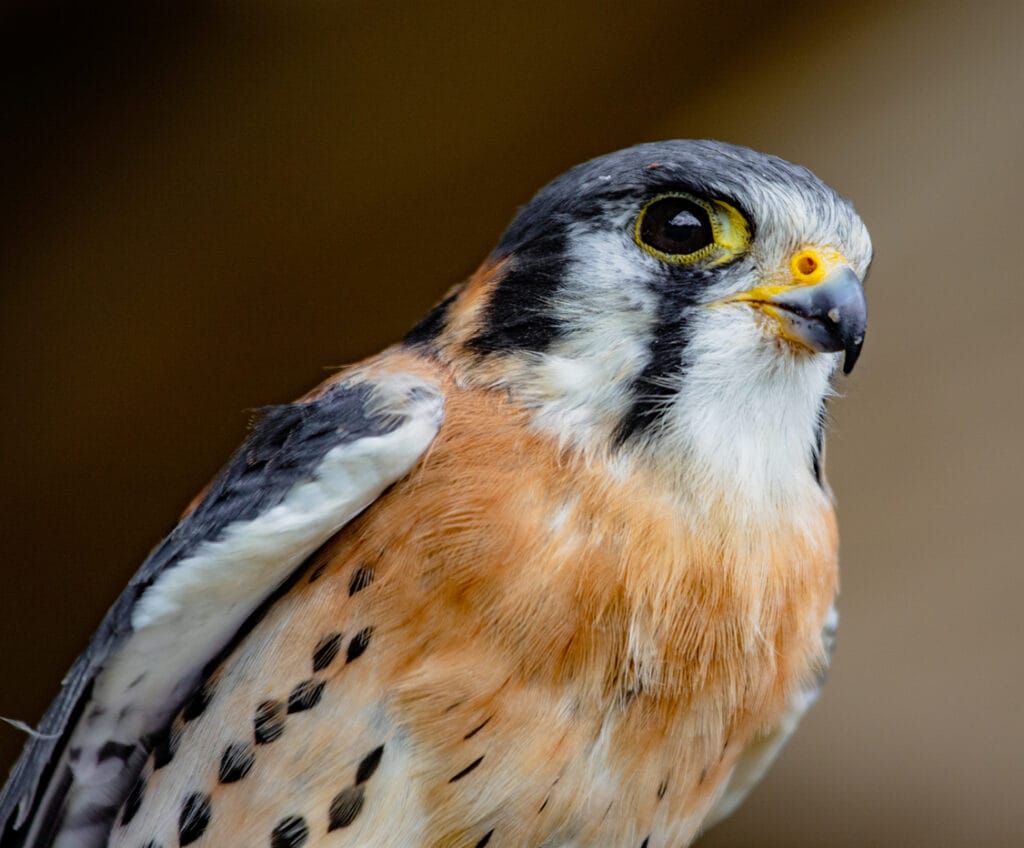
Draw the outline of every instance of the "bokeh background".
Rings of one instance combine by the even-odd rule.
[[[586,2],[452,3],[304,2],[53,3],[37,0],[0,6],[0,198],[0,714],[35,722],[103,612],[149,549],[243,436],[250,407],[289,400],[325,376],[324,368],[357,360],[400,336],[447,286],[473,270],[521,202],[543,183],[577,161],[646,139],[708,136],[746,144],[804,163],[853,199],[875,236],[876,261],[869,285],[871,325],[863,359],[834,407],[828,470],[841,507],[843,579],[839,645],[827,692],[769,777],[736,816],[703,839],[705,848],[1024,845],[1021,493],[1023,193],[1024,181],[1024,4],[1018,3]],[[23,737],[0,725],[0,774],[13,761]]]

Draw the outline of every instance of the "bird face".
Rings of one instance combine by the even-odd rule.
[[[643,457],[684,470],[701,492],[713,481],[771,497],[818,474],[823,408],[831,377],[842,358],[849,373],[859,355],[867,323],[862,284],[872,256],[867,231],[850,204],[804,168],[743,148],[710,141],[673,141],[642,145],[584,163],[553,181],[519,212],[478,277],[453,295],[409,338],[429,341],[461,367],[466,378],[501,387],[533,410],[537,425],[588,451]]]

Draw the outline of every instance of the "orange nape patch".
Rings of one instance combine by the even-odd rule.
[[[460,349],[481,332],[483,325],[483,313],[490,298],[506,272],[509,260],[487,261],[462,285],[455,290],[454,297],[446,312],[444,326],[440,334],[434,341],[434,345],[439,352],[450,354]]]

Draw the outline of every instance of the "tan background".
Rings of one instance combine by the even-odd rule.
[[[768,779],[737,816],[705,839],[704,846],[1012,846],[1024,844],[1020,510],[1022,386],[1024,123],[1024,3],[862,3],[823,17],[818,4],[527,2],[493,12],[477,0],[449,4],[358,2],[107,4],[78,13],[39,0],[0,12],[2,92],[0,271],[0,593],[0,714],[35,721],[102,613],[147,551],[243,435],[247,408],[292,398],[324,376],[321,367],[359,359],[401,335],[439,294],[483,257],[518,205],[545,181],[576,161],[645,139],[705,135],[745,143],[803,163],[853,198],[874,234],[877,257],[869,288],[871,327],[862,361],[835,409],[828,468],[840,501],[843,538],[842,627],[828,691]],[[0,726],[0,773],[16,754],[21,735]]]

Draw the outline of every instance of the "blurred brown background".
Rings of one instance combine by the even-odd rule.
[[[703,846],[1020,846],[1024,841],[1020,526],[1022,313],[1021,193],[1024,188],[1024,3],[865,3],[825,14],[818,3],[517,3],[277,2],[88,5],[23,2],[0,12],[2,220],[0,224],[0,557],[0,714],[36,721],[100,616],[145,554],[243,435],[249,407],[288,400],[324,377],[323,367],[353,361],[398,338],[448,285],[473,270],[514,212],[542,183],[579,161],[644,139],[708,136],[744,143],[805,164],[854,199],[875,236],[876,260],[869,288],[871,326],[864,357],[835,408],[828,467],[840,504],[843,544],[842,628],[830,686],[768,779],[735,817],[704,839]],[[0,725],[0,774],[13,759],[23,737]]]

